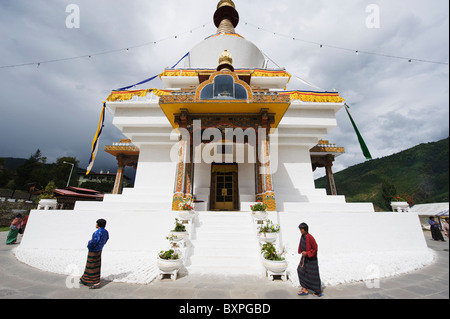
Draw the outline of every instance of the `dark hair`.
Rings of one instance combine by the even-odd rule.
[[[305,223],[301,223],[298,227],[300,228],[298,229],[304,229],[307,233],[309,228],[308,225]]]
[[[98,219],[100,220],[96,220],[98,221],[96,222],[99,227],[101,228],[105,228],[106,224],[106,220],[102,219]]]
[[[434,218],[434,216],[430,216],[429,219],[433,220]]]

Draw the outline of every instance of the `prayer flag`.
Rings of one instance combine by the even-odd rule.
[[[90,160],[89,161],[89,165],[88,165],[86,174],[87,176],[90,172],[93,166],[94,162],[98,149],[99,140],[104,124],[105,112],[106,106],[106,102],[104,102],[103,105],[101,114],[97,130],[92,143]]]
[[[114,90],[115,91],[124,91],[134,87],[151,81],[159,76],[159,74],[152,77],[142,81],[133,85],[132,85]],[[172,69],[173,69],[184,59],[189,55],[189,53],[188,51],[173,67],[172,65]]]
[[[349,106],[345,103],[347,113],[355,131],[357,135],[359,143],[363,153],[367,160],[372,159],[372,158],[371,154],[358,129],[349,111]]]

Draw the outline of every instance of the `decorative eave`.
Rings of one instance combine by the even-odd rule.
[[[281,96],[286,96],[292,101],[298,101],[316,103],[337,103],[342,104],[345,100],[344,98],[340,97],[338,92],[324,92],[302,91],[282,91],[276,93]],[[195,88],[190,89],[192,90],[182,90],[178,91],[168,90],[152,89],[148,89],[129,91],[112,91],[107,100],[108,102],[125,101],[131,100],[134,96],[140,97],[144,97],[151,93],[159,97],[172,95],[178,92],[193,95]],[[208,75],[205,72],[204,76]],[[260,90],[263,91],[269,91],[267,90]]]
[[[134,156],[139,155],[139,148],[135,146],[135,145],[130,142],[132,141],[128,139],[124,139],[117,143],[113,143],[113,145],[109,145],[105,146],[105,152],[117,157],[119,155],[125,155]]]
[[[299,100],[304,102],[327,103],[342,103],[346,100],[344,98],[340,97],[338,92],[325,92],[303,91],[284,91],[279,93],[281,95],[288,95],[291,101],[294,100]]]
[[[310,153],[312,156],[316,156],[333,155],[336,157],[344,153],[345,153],[345,148],[341,147],[337,147],[336,144],[331,143],[330,144],[328,140],[321,140],[317,145],[310,149]]]
[[[245,81],[248,85],[263,87],[263,88],[284,89],[289,82],[291,77],[291,75],[283,69],[278,70],[256,69],[234,69],[235,72],[241,80]],[[163,81],[166,88],[177,88],[175,87],[186,88],[198,85],[207,80],[217,69],[167,69],[159,75],[160,79]]]
[[[157,96],[167,95],[171,94],[171,90],[165,90],[155,89],[154,88],[150,89],[137,90],[127,91],[129,90],[123,91],[112,91],[110,95],[108,96],[107,100],[108,102],[125,101],[131,100],[134,96],[140,97],[144,97],[148,95],[150,93],[152,93]]]
[[[169,95],[162,95],[160,98],[160,106],[173,127],[178,129],[179,125],[174,117],[183,111],[192,114],[239,114],[256,115],[260,114],[262,109],[266,109],[268,113],[273,114],[274,120],[271,125],[271,128],[276,128],[290,105],[290,101],[289,97],[280,95],[276,92],[271,92],[268,90],[252,90],[248,84],[240,79],[236,73],[224,70],[212,74],[209,79],[201,84],[196,88],[191,90],[174,91]],[[200,94],[205,87],[214,83],[214,79],[221,75],[228,75],[233,77],[235,83],[244,87],[247,92],[247,99],[201,99]]]

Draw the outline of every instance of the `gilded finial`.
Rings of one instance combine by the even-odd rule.
[[[226,50],[224,50],[221,54],[219,58],[219,65],[217,69],[217,71],[219,71],[225,68],[230,69],[228,70],[234,71],[234,67],[232,66],[233,58],[232,60],[232,55]]]
[[[235,5],[233,1],[231,0],[222,0],[218,3],[217,8],[218,9],[223,6],[230,6],[234,8],[235,10]]]

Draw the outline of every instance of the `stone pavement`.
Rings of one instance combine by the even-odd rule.
[[[243,276],[181,275],[175,282],[168,279],[161,280],[157,279],[147,285],[128,284],[102,281],[101,289],[92,290],[83,286],[76,288],[67,288],[66,282],[68,276],[55,274],[41,271],[28,266],[18,261],[11,252],[15,245],[9,246],[5,244],[7,232],[0,232],[0,299],[160,299],[254,299],[262,301],[273,299],[319,299],[312,296],[301,297],[297,295],[297,289],[289,282],[284,282],[280,280],[270,281],[264,278]],[[379,287],[370,288],[364,283],[359,283],[325,287],[323,299],[449,299],[449,241],[443,242],[437,242],[431,239],[430,232],[424,232],[425,239],[429,247],[437,252],[437,259],[433,264],[412,273],[380,280]]]

